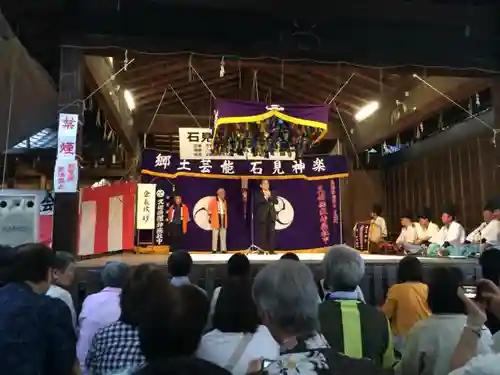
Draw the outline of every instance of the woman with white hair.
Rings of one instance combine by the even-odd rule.
[[[392,338],[389,322],[383,313],[374,307],[360,302],[356,291],[364,275],[365,269],[364,261],[359,252],[345,245],[335,245],[329,249],[323,260],[325,280],[331,292],[326,294],[324,302],[319,305],[319,320],[322,328],[322,332],[330,345],[338,351],[355,358],[369,358],[379,365],[389,369],[395,362]]]
[[[332,350],[322,335],[318,333],[319,324],[318,317],[317,289],[310,269],[304,264],[286,258],[266,265],[256,276],[253,286],[253,294],[262,323],[266,325],[275,339],[281,346],[281,356],[276,360],[269,361],[260,359],[250,362],[248,373],[262,373],[268,375],[289,374],[322,374],[320,375],[347,373],[370,375],[379,374],[379,370],[372,361],[361,359],[354,359]]]

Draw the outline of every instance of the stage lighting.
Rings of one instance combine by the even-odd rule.
[[[357,112],[354,117],[357,122],[360,122],[366,119],[371,116],[378,110],[380,106],[379,102],[375,101],[373,101],[368,103]]]
[[[132,94],[129,90],[125,90],[124,93],[124,98],[128,107],[130,111],[132,111],[136,108],[135,101]]]

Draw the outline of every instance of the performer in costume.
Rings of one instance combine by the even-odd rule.
[[[443,226],[437,234],[430,239],[431,243],[427,249],[427,256],[461,256],[460,246],[465,242],[465,231],[462,225],[455,220],[456,216],[454,207],[450,205],[443,210],[441,218]]]
[[[388,233],[387,227],[385,219],[381,216],[382,208],[380,204],[375,204],[372,209],[370,222],[371,226],[370,231],[370,252],[375,253],[397,253],[397,248],[393,244],[387,241]]]
[[[260,190],[254,194],[254,224],[256,239],[256,245],[263,250],[274,253],[275,247],[275,225],[277,216],[275,206],[278,202],[276,196],[271,192],[269,182],[268,180],[263,180],[260,184]]]
[[[170,242],[170,251],[185,250],[184,245],[184,236],[187,231],[187,225],[190,220],[189,215],[189,211],[187,205],[182,203],[182,197],[176,193],[174,196],[174,203],[169,207],[168,212],[167,219],[169,224]]]
[[[387,227],[385,219],[381,216],[382,210],[382,208],[380,204],[374,204],[372,210],[370,217],[371,215],[371,221],[370,219],[371,224],[378,226],[380,230],[380,236],[381,236],[380,240],[384,240],[387,238],[388,234]]]
[[[412,215],[408,210],[406,213],[402,215],[400,219],[402,228],[399,236],[396,241],[396,244],[399,249],[404,251],[408,253],[413,253],[417,252],[421,250],[421,246],[417,242],[418,237],[417,232],[417,224],[413,222]]]
[[[225,198],[225,189],[219,188],[216,193],[216,197],[210,202],[209,209],[209,220],[212,227],[212,253],[216,253],[218,249],[219,237],[220,239],[220,249],[222,253],[226,253],[227,251],[226,239],[227,235],[227,225],[228,221],[227,212],[227,202]]]
[[[497,208],[495,200],[490,200],[485,207],[483,213],[483,217],[484,221],[473,231],[466,237],[465,243],[461,248],[461,255],[471,257],[478,255],[490,247],[495,247],[500,245],[500,222],[497,218],[495,212],[498,212],[500,207]]]
[[[427,246],[429,245],[429,242],[432,237],[438,234],[439,230],[440,230],[438,225],[434,223],[431,219],[430,209],[425,206],[421,213],[419,216],[419,221],[416,227],[417,229],[417,244]]]

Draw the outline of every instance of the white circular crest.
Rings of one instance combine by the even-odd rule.
[[[159,198],[164,198],[165,194],[165,191],[161,189],[159,189],[158,191],[157,189],[156,196]]]
[[[214,199],[214,196],[205,196],[198,201],[195,205],[193,209],[193,221],[202,229],[207,231],[212,230],[212,228],[209,222],[209,206],[210,202]]]
[[[292,223],[294,219],[294,209],[291,203],[284,197],[278,196],[277,199],[279,203],[275,205],[277,217],[276,219],[275,228],[277,230],[282,230],[288,228]]]

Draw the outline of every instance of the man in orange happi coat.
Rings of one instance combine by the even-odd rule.
[[[174,204],[169,207],[168,211],[167,220],[169,224],[170,242],[170,251],[186,250],[184,247],[184,235],[187,231],[187,225],[189,221],[189,211],[187,205],[182,203],[182,197],[177,194],[174,197]]]
[[[218,249],[219,236],[220,238],[220,249],[223,254],[227,252],[226,238],[227,232],[227,202],[225,198],[225,189],[219,188],[216,193],[216,197],[210,202],[209,207],[209,220],[212,227],[212,253],[216,253]]]

